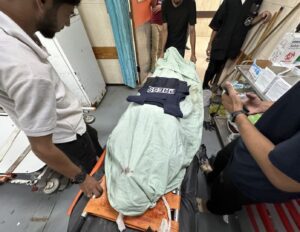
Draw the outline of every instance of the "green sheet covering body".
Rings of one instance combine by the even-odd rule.
[[[204,114],[203,109],[202,84],[197,75],[194,64],[181,58],[181,57],[175,48],[171,48],[166,51],[164,58],[158,60],[153,76],[176,78],[182,81],[186,81],[190,87],[190,93],[185,100],[180,103],[180,107],[183,114],[183,118],[178,118],[164,113],[163,109],[157,106],[148,104],[140,105],[135,103],[131,103],[120,119],[117,125],[109,137],[107,144],[107,153],[105,161],[105,171],[107,180],[108,198],[112,207],[124,215],[132,216],[144,213],[149,207],[153,207],[158,199],[163,195],[179,187],[183,179],[186,167],[188,167],[201,143],[203,119]]]

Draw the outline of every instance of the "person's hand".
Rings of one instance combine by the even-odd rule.
[[[226,82],[224,86],[227,90],[228,94],[226,93],[222,95],[222,103],[224,107],[227,111],[231,113],[236,111],[240,111],[243,110],[243,104],[240,98],[237,93],[234,89],[230,82]]]
[[[207,57],[210,57],[211,53],[211,46],[212,48],[211,43],[209,43],[207,49],[206,48],[206,53]]]
[[[272,17],[272,13],[268,11],[262,11],[264,12],[260,13],[260,16],[263,21],[264,24],[269,22],[270,21]]]
[[[259,97],[255,94],[250,92],[248,93],[246,93],[247,98],[243,103],[244,105],[247,109],[249,111],[248,114],[255,114],[264,112],[263,103]]]
[[[161,5],[156,5],[156,6],[152,8],[152,12],[155,14],[161,11]]]
[[[88,175],[87,175],[83,183],[80,184],[80,189],[83,191],[86,196],[90,198],[94,196],[96,197],[100,197],[102,195],[103,191],[102,186],[101,188],[100,184],[95,178]]]
[[[190,58],[190,61],[194,63],[196,63],[197,59],[195,55],[193,53]]]

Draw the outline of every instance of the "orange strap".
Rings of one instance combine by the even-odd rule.
[[[89,175],[91,176],[95,174],[100,168],[102,165],[103,164],[106,153],[106,149],[104,149],[100,157],[92,170]],[[74,208],[81,196],[83,192],[80,190],[75,197],[67,212],[67,215],[70,216]]]

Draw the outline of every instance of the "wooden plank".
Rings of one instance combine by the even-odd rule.
[[[118,55],[116,47],[93,47],[93,51],[95,55],[96,59],[118,59]]]
[[[214,14],[215,16],[216,11],[197,11],[197,18],[213,18]]]
[[[201,10],[196,12],[197,18],[213,18],[216,12],[217,11],[203,11]],[[132,12],[129,12],[129,18],[133,19],[132,16]]]
[[[197,11],[196,14],[197,18],[213,18],[214,14],[215,16],[216,11]],[[133,19],[132,16],[132,12],[129,12],[129,15],[131,19]]]

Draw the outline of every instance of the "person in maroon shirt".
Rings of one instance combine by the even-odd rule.
[[[156,61],[161,52],[162,34],[161,36],[162,30],[162,20],[161,5],[163,0],[157,0],[155,7],[152,8],[151,28],[152,31],[151,36],[152,34],[151,45],[151,72],[154,72],[155,66]]]

